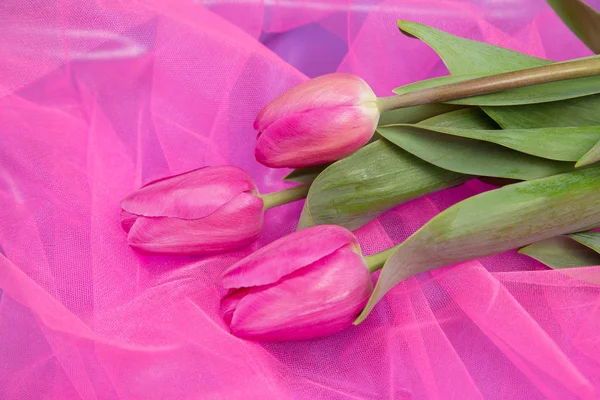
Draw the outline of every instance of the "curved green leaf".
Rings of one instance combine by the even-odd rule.
[[[416,37],[428,44],[441,58],[452,75],[485,74],[489,75],[550,64],[551,61],[529,56],[524,54],[500,47],[459,37],[425,25],[408,21],[399,20],[397,22],[399,29],[404,33]]]
[[[501,73],[551,64],[551,61],[529,56],[524,54],[500,47],[459,37],[425,25],[413,22],[401,20],[397,22],[401,32],[420,39],[426,43],[439,55],[452,75],[414,83],[394,90],[398,94],[434,86]],[[462,104],[486,106],[499,106],[518,105],[555,101],[592,95],[600,92],[600,77],[589,77],[532,86],[452,101],[453,104]]]
[[[581,244],[567,236],[557,236],[537,242],[519,249],[518,252],[528,256],[554,269],[558,269],[579,267],[600,265],[600,254],[586,246]]]
[[[555,127],[520,129],[469,129],[449,127],[439,127],[432,124],[426,128],[434,132],[494,143],[525,153],[539,157],[556,160],[567,161],[578,161],[600,141],[600,126],[582,127]],[[422,128],[425,124],[394,124],[380,128],[406,127]],[[470,110],[454,112],[457,113],[469,114]]]
[[[401,281],[411,276],[440,267],[454,264],[517,248],[562,234],[580,231],[585,227],[600,223],[600,166],[535,180],[518,183],[482,193],[462,201],[444,210],[398,246],[383,268],[374,292],[366,307],[355,323],[361,323],[378,301],[393,287]]]
[[[457,110],[429,118],[418,123],[417,126],[424,127],[431,127],[452,129],[457,128],[477,130],[499,130],[499,126],[479,108],[468,108],[470,109]]]
[[[582,1],[580,0],[546,0],[549,4],[574,34],[578,36],[581,41],[586,44],[589,49],[596,53],[600,53],[600,14]]]
[[[507,129],[511,128],[518,129],[550,127],[589,126],[600,125],[600,95],[594,95],[585,97],[553,102],[528,105],[497,107],[483,107],[481,108],[503,128]]]
[[[455,105],[440,103],[436,103],[404,108],[383,112],[379,120],[378,125],[384,125],[402,123],[416,123],[435,116],[455,110],[464,109],[466,106]]]
[[[595,145],[578,160],[576,164],[576,167],[581,167],[589,165],[595,163],[600,160],[600,141],[598,141]]]
[[[482,75],[488,75],[550,64],[551,61],[530,56],[500,47],[463,38],[417,23],[406,21],[398,21],[398,26],[403,33],[419,38],[433,48],[443,61],[452,75],[463,75],[467,76]],[[523,128],[561,126],[585,126],[600,125],[600,95],[591,95],[586,97],[536,104],[513,106],[492,107],[484,106],[484,111],[504,128]]]
[[[455,129],[467,129],[490,130],[494,128],[494,124],[485,119],[485,114],[477,109],[471,109],[447,113],[422,122],[418,125],[402,126],[395,125],[378,128],[379,134],[398,146],[422,159],[439,167],[463,174],[525,180],[535,179],[573,170],[574,166],[570,163],[550,160],[522,153],[493,143],[440,133],[439,130],[449,132]]]
[[[579,243],[595,251],[595,252],[600,253],[600,232],[583,232],[579,233],[569,234],[568,236]],[[600,265],[599,263],[595,265]]]
[[[282,179],[286,181],[301,183],[306,183],[311,182],[326,168],[331,164],[321,164],[307,167],[299,168],[293,170]]]
[[[419,81],[398,87],[392,90],[394,93],[400,95],[428,88],[441,86],[473,79],[485,77],[491,75],[487,73],[462,74],[458,75],[450,75],[432,78]]]
[[[463,175],[441,169],[422,160],[402,150],[382,138],[366,146],[346,158],[336,162],[323,171],[312,184],[299,222],[298,229],[321,224],[337,224],[353,230],[367,223],[385,211],[405,202],[429,193],[460,184],[470,178]]]

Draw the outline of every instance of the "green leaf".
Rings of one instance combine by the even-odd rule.
[[[500,130],[497,124],[483,112],[478,108],[469,108],[450,112],[433,117],[422,121],[418,123],[418,126],[427,128],[431,127],[452,129],[454,128],[489,130]]]
[[[436,51],[450,71],[451,75],[418,82],[395,89],[395,94],[404,94],[418,90],[487,76],[500,73],[552,64],[552,61],[540,59],[499,47],[458,37],[421,24],[405,21],[398,21],[398,25],[401,31],[424,41]],[[549,83],[509,90],[452,101],[448,103],[457,104],[487,106],[501,106],[527,104],[556,101],[600,93],[600,76],[589,77]]]
[[[385,211],[405,202],[442,189],[458,185],[470,178],[460,174],[438,168],[402,150],[385,140],[381,139],[369,144],[348,157],[336,162],[323,171],[312,184],[299,222],[299,229],[319,224],[337,224],[353,230],[367,223]]]
[[[435,132],[494,143],[525,153],[544,158],[565,161],[577,161],[590,151],[600,139],[600,126],[582,127],[555,127],[520,129],[470,129],[450,127],[438,127],[433,123],[428,123],[427,129]],[[421,128],[423,125],[405,124],[394,124],[382,128],[404,127]],[[471,114],[472,110],[460,110],[452,114]],[[596,158],[600,154],[600,150],[597,150]]]
[[[355,323],[361,323],[378,301],[393,287],[401,281],[411,276],[440,267],[446,266],[506,251],[566,233],[580,231],[584,228],[600,223],[600,166],[530,181],[522,182],[482,193],[462,201],[444,210],[398,246],[383,268],[374,292],[366,307]]]
[[[594,95],[585,97],[554,102],[529,105],[498,107],[483,107],[481,108],[503,128],[508,129],[518,129],[550,127],[587,126],[600,125],[600,95]]]
[[[331,164],[322,164],[301,168],[295,169],[283,178],[284,181],[288,181],[302,183],[307,183],[311,182],[326,168]]]
[[[435,116],[448,112],[465,108],[465,106],[435,103],[436,104],[428,104],[419,106],[402,108],[384,112],[380,117],[378,125],[384,125],[402,123],[416,123]]]
[[[600,160],[600,141],[598,141],[595,145],[578,160],[576,164],[576,167],[581,167],[589,165],[594,163]]]
[[[535,179],[569,171],[575,167],[570,163],[550,160],[522,153],[493,143],[440,133],[439,130],[449,132],[457,128],[462,129],[492,130],[496,126],[488,120],[483,112],[477,109],[455,111],[441,115],[412,126],[399,126],[395,125],[377,128],[379,134],[398,146],[422,159],[439,167],[463,174],[525,180]]]
[[[551,268],[556,269],[590,266],[600,265],[600,254],[586,246],[581,244],[567,236],[557,236],[537,242],[519,249],[519,253],[526,255],[546,265]]]
[[[476,73],[474,74],[470,74],[450,75],[427,79],[419,81],[395,88],[393,91],[396,94],[400,95],[428,88],[441,86],[445,85],[483,77],[491,75],[488,73]]]
[[[492,74],[545,65],[552,62],[492,45],[458,37],[424,25],[407,21],[398,21],[398,26],[402,32],[418,38],[422,40],[435,50],[453,75],[464,75],[468,76]],[[600,125],[600,95],[593,95],[584,97],[546,103],[515,106],[491,107],[483,107],[484,111],[504,128],[526,128],[560,126],[585,126]]]
[[[399,29],[404,33],[419,38],[430,46],[440,56],[452,75],[459,75],[482,74],[489,75],[550,64],[551,61],[529,56],[515,51],[484,43],[455,36],[425,25],[413,22],[401,20],[397,22]]]
[[[598,253],[600,253],[600,232],[583,232],[579,233],[576,233],[568,235],[571,238],[575,240],[579,243],[593,250]],[[599,263],[594,265],[600,265]]]
[[[569,28],[588,48],[597,54],[600,53],[600,14],[582,1],[580,0],[546,0],[557,14]]]

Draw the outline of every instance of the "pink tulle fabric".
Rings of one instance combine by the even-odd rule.
[[[230,334],[218,311],[223,290],[214,283],[221,272],[248,253],[295,229],[301,206],[299,202],[268,211],[260,240],[244,251],[209,257],[147,256],[130,250],[120,223],[120,200],[144,183],[206,165],[234,164],[250,172],[262,193],[280,189],[286,170],[268,170],[253,159],[254,119],[264,104],[304,79],[337,70],[362,76],[378,95],[389,95],[393,87],[446,73],[442,63],[426,45],[399,34],[395,19],[419,21],[467,37],[558,60],[591,54],[560,22],[543,0],[253,1],[138,0],[40,1],[4,0],[0,6],[0,400],[93,399],[589,399],[600,397],[600,267],[556,271],[511,252],[438,270],[406,280],[391,291],[364,323],[327,338],[311,341],[269,344],[241,340]],[[489,187],[474,182],[399,206],[356,232],[367,255],[399,242],[445,207]],[[599,0],[587,2],[600,9]]]

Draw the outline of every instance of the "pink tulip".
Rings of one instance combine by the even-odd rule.
[[[127,233],[130,246],[143,251],[157,253],[204,254],[230,251],[246,246],[254,241],[261,231],[263,219],[263,203],[251,178],[246,172],[236,167],[228,166],[202,168],[152,182],[126,197],[121,203],[122,211],[122,226]]]
[[[363,309],[372,292],[373,288],[368,268],[361,254],[357,240],[351,232],[342,227],[331,225],[322,225],[295,232],[264,247],[227,269],[221,277],[221,285],[230,290],[221,301],[221,312],[232,333],[240,337],[264,341],[281,341],[310,339],[331,335],[349,327]]]
[[[370,140],[378,123],[380,113],[376,104],[377,97],[366,82],[357,76],[345,73],[332,73],[309,80],[289,90],[267,105],[259,114],[253,126],[259,132],[255,152],[256,160],[269,167],[301,167],[334,161],[344,157],[357,150]]]

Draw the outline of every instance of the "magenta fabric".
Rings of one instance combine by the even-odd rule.
[[[287,89],[309,77],[339,70],[362,76],[378,95],[389,95],[393,87],[445,73],[442,63],[426,45],[399,34],[394,21],[400,18],[430,24],[455,34],[558,60],[591,54],[560,22],[543,0],[268,1],[46,1],[4,0],[0,8],[0,399],[145,399],[593,399],[600,396],[600,267],[555,272],[512,251],[410,278],[391,291],[364,323],[322,340],[267,344],[238,339],[230,334],[218,311],[223,291],[215,282],[221,272],[248,253],[294,230],[302,205],[297,203],[266,211],[264,231],[257,242],[245,250],[212,257],[146,256],[130,249],[120,223],[120,200],[145,183],[203,166],[231,164],[248,170],[262,193],[278,189],[287,170],[270,170],[254,161],[254,119],[263,106]],[[356,232],[365,253],[369,254],[401,241],[441,209],[489,187],[475,182],[402,205]],[[600,9],[599,0],[587,1]]]

